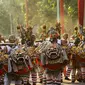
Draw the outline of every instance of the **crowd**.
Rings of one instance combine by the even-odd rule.
[[[42,28],[42,33],[38,36],[40,37],[38,41],[36,40],[36,36],[32,33],[32,29],[34,29],[30,26],[27,28],[22,27],[21,25],[17,26],[17,30],[19,35],[19,38],[16,37],[16,35],[10,35],[8,39],[4,39],[2,35],[0,35],[0,77],[4,83],[4,85],[9,85],[12,83],[16,84],[14,85],[19,85],[23,84],[25,85],[29,85],[31,84],[29,80],[30,75],[31,75],[32,83],[34,85],[36,85],[37,81],[37,72],[39,76],[40,83],[44,85],[61,85],[61,84],[63,81],[63,79],[70,81],[73,83],[75,83],[76,79],[79,82],[84,82],[85,84],[85,52],[84,54],[85,50],[85,30],[80,26],[79,28],[77,27],[74,28],[74,32],[72,36],[70,37],[68,33],[61,34],[61,26],[59,22],[58,24],[57,22],[56,27],[50,27],[50,28],[47,32],[46,29],[46,25],[43,25]],[[3,80],[2,78],[3,75]],[[71,75],[71,79],[70,77]]]

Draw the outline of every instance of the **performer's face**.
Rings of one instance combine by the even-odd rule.
[[[52,38],[56,38],[56,33],[54,33],[53,35],[52,33]]]
[[[85,29],[83,29],[84,34],[85,33]]]
[[[62,37],[67,40],[68,39],[68,35],[67,34]]]
[[[22,32],[21,31],[21,27],[20,29],[17,29],[18,33]]]
[[[47,38],[44,36],[43,35],[42,40],[45,40]]]

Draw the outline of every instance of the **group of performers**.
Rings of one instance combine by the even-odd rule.
[[[25,28],[20,25],[16,27],[19,34],[19,39],[13,35],[9,36],[9,37],[8,41],[5,41],[0,35],[0,78],[3,80],[4,84],[5,85],[11,85],[13,82],[13,85],[20,85],[22,84],[27,85],[31,85],[31,84],[35,85],[37,84],[37,80],[39,80],[39,84],[40,83],[44,85],[61,85],[62,81],[63,83],[63,78],[64,76],[65,80],[72,81],[70,82],[75,83],[76,80],[80,82],[85,82],[85,52],[84,54],[85,48],[85,38],[84,33],[85,35],[84,29],[81,27],[75,27],[74,32],[70,39],[69,36],[67,33],[61,34],[61,28],[60,23],[57,23],[55,29],[54,27],[50,27],[50,28],[47,32],[46,29],[46,25],[43,25],[42,29],[42,33],[38,36],[40,36],[40,40],[38,41],[36,41],[36,37],[32,32],[32,30],[33,28],[29,26],[29,27],[25,29]],[[30,82],[30,75],[31,77],[32,82]],[[39,79],[37,76],[38,73]],[[70,76],[71,74],[71,78],[70,80]],[[0,83],[2,83],[1,81]]]

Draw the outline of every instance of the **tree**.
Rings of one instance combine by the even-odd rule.
[[[65,2],[65,6],[64,4],[65,10],[66,15],[70,16],[73,20],[76,20],[78,17],[78,5],[77,1],[79,0],[64,0]]]
[[[10,20],[9,15],[6,10],[5,11],[2,5],[0,5],[0,33],[3,33],[7,35],[8,34],[10,34]]]
[[[46,23],[47,27],[48,28],[53,25],[55,25],[56,20],[57,10],[56,6],[57,4],[56,0],[28,0],[28,15],[29,25],[36,26],[41,26],[41,25]],[[25,25],[26,24],[25,21],[26,19],[25,4],[24,0],[2,0],[2,3],[0,5],[1,9],[0,7],[0,15],[2,19],[2,21],[0,21],[1,25],[2,29],[1,27],[1,33],[3,29],[7,29],[7,32],[5,31],[2,32],[7,35],[8,34],[10,34],[10,28],[12,24],[12,29],[14,34],[15,33],[17,32],[16,28],[17,24],[21,24]],[[70,16],[70,19],[75,20],[77,20],[78,15],[77,12],[78,14],[77,5],[77,0],[64,0],[64,8],[66,17],[65,18],[65,22],[66,24],[64,25],[67,25],[67,21],[69,18]],[[11,19],[11,23],[10,20],[10,18]],[[11,18],[10,17],[11,14]]]

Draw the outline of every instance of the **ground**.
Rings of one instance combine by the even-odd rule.
[[[76,81],[75,83],[71,83],[70,81],[65,81],[64,79],[64,83],[63,81],[62,85],[85,85],[85,83],[80,83]]]
[[[81,83],[75,82],[74,84],[70,82],[66,81],[65,81],[60,85],[85,85],[85,83]],[[41,85],[39,82],[37,85]]]
[[[60,85],[85,85],[85,83],[80,83],[76,81],[75,83],[71,83],[71,81],[68,81],[64,80],[64,82]],[[37,83],[37,85],[42,85],[39,83]]]

